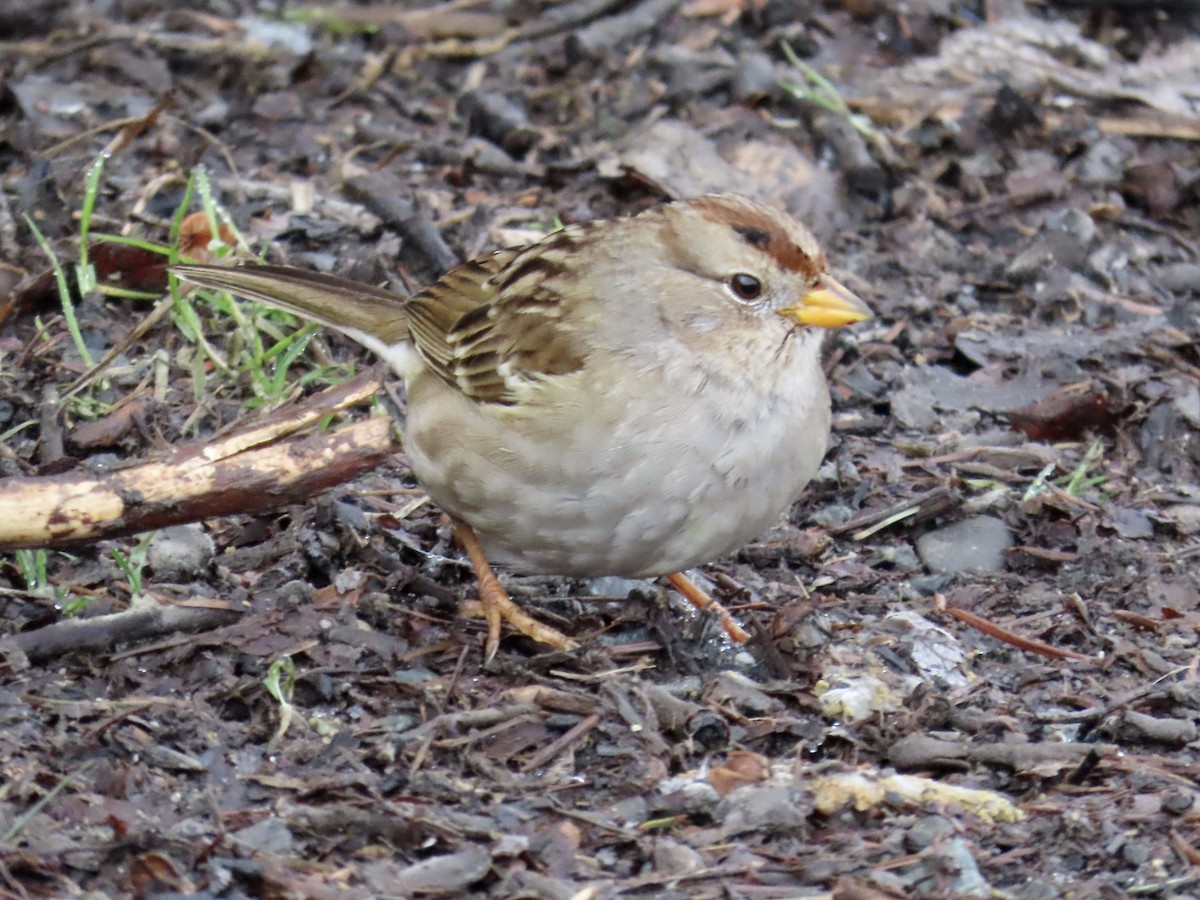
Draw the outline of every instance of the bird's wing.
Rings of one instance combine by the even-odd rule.
[[[453,269],[431,287],[411,297],[406,305],[413,342],[423,359],[439,377],[468,396],[482,402],[518,405],[527,392],[550,378],[569,374],[582,368],[586,350],[566,317],[560,293],[552,284],[563,268],[538,244],[531,247],[504,250]]]

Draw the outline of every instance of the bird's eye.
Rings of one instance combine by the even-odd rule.
[[[762,294],[763,288],[762,282],[755,276],[745,273],[739,273],[732,276],[729,281],[729,285],[734,294],[743,301],[752,301],[756,299]]]

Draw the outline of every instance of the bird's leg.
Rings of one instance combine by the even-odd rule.
[[[555,629],[539,622],[520,608],[509,596],[497,579],[472,528],[468,525],[456,520],[454,526],[455,536],[467,553],[477,578],[479,599],[487,625],[487,636],[485,646],[485,662],[490,662],[498,650],[502,621],[508,621],[513,628],[523,635],[561,650],[575,649],[578,644]]]
[[[717,601],[712,598],[698,587],[682,573],[675,573],[667,576],[667,579],[673,587],[698,609],[711,611],[718,616],[727,635],[736,643],[745,643],[750,639],[750,635],[735,621],[730,613]]]

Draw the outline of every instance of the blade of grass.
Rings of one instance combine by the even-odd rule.
[[[68,330],[76,348],[86,367],[90,368],[93,364],[91,355],[83,340],[67,280],[65,271],[50,245],[33,220],[28,214],[24,214],[24,220],[34,236],[39,246],[47,256],[55,276],[56,285]]]
[[[272,397],[278,397],[286,393],[286,383],[292,365],[300,355],[304,352],[319,326],[310,325],[279,342],[269,350],[262,360],[264,364],[275,360],[274,370],[270,385]]]
[[[801,84],[786,80],[779,80],[778,85],[796,99],[815,104],[821,108],[844,117],[861,135],[873,141],[878,140],[879,135],[874,126],[867,117],[854,113],[845,101],[837,87],[812,66],[800,59],[786,41],[781,41],[781,51],[789,63],[800,75],[805,83]]]
[[[1091,487],[1103,482],[1103,478],[1098,478],[1087,479],[1088,469],[1100,458],[1102,447],[1101,441],[1097,438],[1093,440],[1086,451],[1080,463],[1071,474],[1064,488],[1069,495],[1078,496],[1080,491],[1085,487]]]
[[[108,243],[128,246],[148,252],[170,257],[171,249],[169,245],[132,236],[112,234],[105,232],[95,232],[91,237],[93,241],[100,243]]]
[[[35,420],[28,420],[0,433],[0,444],[3,444],[20,432],[37,424]]]
[[[1046,490],[1045,485],[1048,478],[1054,471],[1056,467],[1057,463],[1050,463],[1041,470],[1031,483],[1022,496],[1022,502],[1029,501]]]
[[[273,752],[278,746],[290,726],[294,713],[294,708],[291,703],[295,682],[295,663],[289,655],[273,661],[263,681],[264,687],[280,706],[280,720],[276,732],[268,742],[267,747],[268,752]]]
[[[179,249],[183,223],[187,217],[192,198],[195,192],[195,170],[185,184],[183,196],[174,214],[169,231],[168,253],[170,264],[180,263]],[[169,275],[171,286],[175,284],[174,275]]]
[[[83,763],[73,771],[65,776],[42,797],[37,800],[26,812],[17,817],[0,838],[0,843],[10,843],[18,837],[32,818],[64,790],[77,778],[86,773],[93,766],[93,761],[89,760]]]
[[[85,186],[85,191],[80,216],[80,240],[79,261],[76,267],[78,289],[81,297],[91,292],[97,285],[95,270],[89,261],[89,236],[91,220],[93,214],[100,181],[108,154],[102,152],[92,164]]]

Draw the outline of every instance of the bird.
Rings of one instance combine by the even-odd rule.
[[[583,577],[667,578],[699,607],[712,602],[681,573],[734,552],[775,524],[799,497],[826,454],[830,433],[830,395],[820,360],[824,332],[872,318],[868,305],[831,275],[818,241],[804,225],[768,204],[738,194],[718,193],[661,203],[635,215],[571,224],[526,246],[503,249],[451,268],[435,283],[411,296],[305,269],[274,265],[174,265],[171,272],[185,282],[258,300],[338,330],[373,351],[403,379],[407,396],[403,440],[413,474],[435,505],[448,515],[477,575],[487,630],[485,657],[496,655],[504,620],[518,632],[561,649],[578,645],[524,611],[504,592],[491,563],[525,573]],[[728,632],[740,640],[747,635],[721,610]]]

